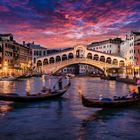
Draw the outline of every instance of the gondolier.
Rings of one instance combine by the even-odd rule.
[[[59,90],[62,90],[63,88],[62,83],[63,85],[62,81],[62,77],[60,77],[58,81],[58,86]]]

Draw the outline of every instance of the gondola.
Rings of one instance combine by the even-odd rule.
[[[61,97],[69,88],[71,84],[70,81],[62,90],[58,90],[50,92],[44,93],[40,93],[28,95],[29,96],[25,95],[23,96],[16,93],[0,93],[0,100],[6,101],[21,102],[33,102],[42,101],[54,99]]]
[[[93,107],[98,108],[118,108],[130,106],[140,103],[140,97],[128,99],[116,100],[112,100],[114,99],[106,101],[101,101],[98,99],[89,99],[85,97],[84,96],[82,92],[80,90],[79,92],[82,102],[83,106],[88,107],[95,108]]]

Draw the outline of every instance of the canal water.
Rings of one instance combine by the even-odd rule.
[[[80,86],[85,96],[91,98],[98,98],[101,93],[105,97],[112,97],[115,95],[124,95],[128,93],[128,89],[133,87],[132,85],[128,85],[123,83],[112,81],[101,80],[97,78],[81,77],[77,77],[71,80],[72,85],[65,95],[61,98],[57,100],[50,101],[46,101],[35,103],[16,103],[0,101],[0,140],[94,140],[140,140],[140,104],[134,107],[118,109],[107,109],[87,108],[82,106],[81,101],[78,94],[78,86]],[[51,77],[51,79],[44,82],[41,78],[34,78],[16,81],[0,81],[0,92],[17,92],[22,95],[26,93],[24,92],[29,89],[33,93],[39,92],[43,85],[49,86],[53,87],[56,83],[57,79],[55,77]]]

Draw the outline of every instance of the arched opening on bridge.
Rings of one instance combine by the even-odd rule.
[[[112,58],[108,57],[107,56],[106,63],[111,64],[111,59]]]
[[[88,59],[92,59],[92,53],[88,53],[87,56]]]
[[[69,53],[68,55],[68,59],[72,59],[74,57],[73,54],[74,53]]]
[[[76,63],[74,64],[66,65],[61,67],[55,71],[54,72],[55,74],[60,73],[66,73],[64,74],[68,73],[72,73],[77,75],[81,75],[96,76],[101,76],[105,75],[105,73],[104,69],[101,68],[97,66],[83,63]]]
[[[96,53],[93,58],[93,60],[99,60],[99,57]]]
[[[57,62],[61,61],[61,57],[60,56],[56,56],[56,62]]]
[[[68,55],[64,54],[62,56],[62,61],[67,60],[67,56]]]
[[[49,60],[49,62],[50,64],[55,62],[53,57],[52,56]]]
[[[76,52],[76,58],[83,58],[84,54],[84,51],[82,49],[78,49]]]
[[[42,61],[40,60],[37,61],[37,66],[42,66]]]
[[[113,59],[113,63],[111,64],[115,65],[118,65],[118,60],[117,59]]]
[[[105,62],[105,57],[103,56],[101,56],[100,59],[101,62]]]
[[[125,65],[124,61],[122,59],[119,63],[119,66],[122,67]]]
[[[47,65],[48,63],[48,59],[44,59],[43,61],[43,65]]]

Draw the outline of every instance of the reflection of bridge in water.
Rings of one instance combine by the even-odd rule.
[[[105,70],[111,67],[115,67],[113,66],[120,67],[125,66],[125,59],[121,57],[109,54],[104,53],[91,50],[88,50],[86,46],[80,45],[79,45],[75,47],[58,53],[53,54],[43,57],[38,58],[36,62],[36,64],[38,71],[42,71],[46,73],[52,72],[53,73],[54,73],[65,67],[70,66],[68,65],[79,64],[85,64],[93,66],[99,69],[104,72],[105,72]]]

